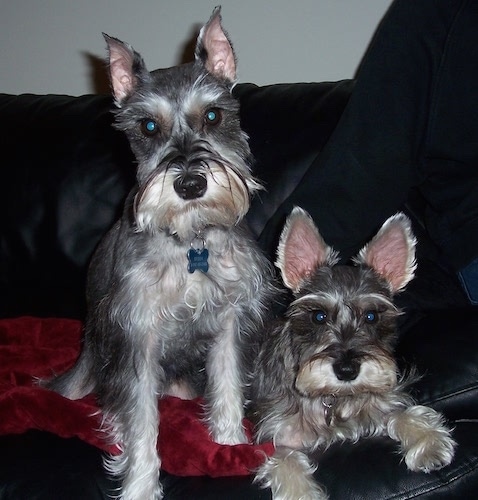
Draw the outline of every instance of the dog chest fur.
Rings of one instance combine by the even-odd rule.
[[[123,237],[124,233],[117,225],[103,243],[102,247],[109,248],[108,256],[111,264],[105,266],[104,259],[98,269],[93,263],[90,273],[90,297],[95,303],[110,302],[112,313],[121,323],[141,324],[145,327],[138,330],[173,341],[180,334],[179,327],[183,330],[182,335],[190,336],[193,331],[217,333],[223,320],[222,313],[229,308],[248,309],[243,314],[258,314],[264,294],[261,277],[254,272],[255,265],[251,267],[251,260],[257,265],[267,265],[264,256],[252,245],[248,246],[245,232],[238,237],[236,232],[213,228],[204,233],[209,254],[209,269],[206,274],[198,270],[191,274],[187,268],[187,252],[190,246],[163,232],[144,234],[130,231],[128,240]],[[116,276],[115,269],[119,266],[124,272]]]

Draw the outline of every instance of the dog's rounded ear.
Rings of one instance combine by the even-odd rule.
[[[149,73],[141,56],[128,44],[103,33],[103,35],[107,43],[108,51],[109,72],[112,89],[117,104],[120,105],[129,96],[133,93],[139,81],[148,77]]]
[[[414,276],[416,265],[415,251],[416,247],[416,239],[413,234],[410,221],[408,217],[402,213],[397,213],[386,220],[377,234],[368,244],[364,246],[354,260],[357,264],[367,265],[373,269],[389,283],[391,289],[394,293],[403,289]]]
[[[294,292],[298,292],[303,282],[307,279],[321,266],[332,266],[338,262],[338,253],[325,243],[310,215],[300,207],[295,207],[287,219],[279,241],[276,265],[280,270],[285,285]]]
[[[197,41],[195,55],[196,60],[202,62],[208,72],[212,74],[221,80],[225,80],[233,83],[236,79],[236,59],[232,45],[227,34],[223,29],[221,23],[220,7],[216,7],[213,12],[209,20],[201,29]]]

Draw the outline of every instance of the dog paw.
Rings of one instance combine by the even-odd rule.
[[[162,500],[164,496],[162,486],[159,479],[160,461],[158,456],[154,453],[153,458],[146,455],[142,456],[139,464],[136,460],[135,467],[131,467],[133,460],[125,453],[122,454],[106,457],[104,463],[106,470],[115,477],[122,478],[122,483],[118,494],[111,497],[117,500]]]
[[[118,500],[141,500],[145,499],[152,500],[162,500],[164,496],[162,488],[158,486],[159,487],[149,490],[143,488],[139,488],[133,487],[134,488],[127,487],[122,490]]]
[[[389,419],[388,430],[389,436],[399,441],[406,465],[412,471],[430,472],[441,468],[451,463],[456,445],[441,414],[430,408],[418,405],[410,407],[402,412],[398,412]]]
[[[243,429],[226,429],[218,431],[212,433],[212,437],[215,442],[219,444],[228,445],[246,444],[250,442],[249,441]]]
[[[209,429],[210,434],[213,441],[219,444],[228,445],[247,444],[249,442],[242,424],[242,412],[237,412],[231,416],[224,413],[215,413],[211,412],[205,420],[205,423]]]
[[[453,458],[456,444],[449,434],[447,430],[438,430],[436,431],[431,431],[406,452],[405,457],[405,462],[408,468],[413,471],[419,471],[427,473],[440,469],[450,464]]]
[[[264,463],[257,469],[254,482],[263,488],[270,488],[272,493],[272,500],[327,500],[328,496],[325,491],[314,479],[313,474],[316,468],[309,460],[307,456],[300,451],[283,447],[276,449],[275,453],[272,457],[268,457]]]

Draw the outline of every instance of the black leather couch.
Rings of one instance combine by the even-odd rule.
[[[111,127],[111,99],[107,96],[16,96],[0,95],[1,154],[2,162],[0,293],[0,318],[28,315],[80,318],[84,315],[84,279],[88,259],[98,241],[118,215],[122,201],[135,178],[131,155],[124,138]],[[334,446],[321,458],[317,476],[326,487],[332,499],[408,499],[412,498],[469,499],[478,497],[478,309],[468,306],[455,277],[443,270],[438,251],[427,237],[421,223],[421,201],[417,193],[412,193],[405,209],[412,218],[419,241],[419,268],[416,279],[399,299],[407,311],[400,325],[399,359],[405,364],[415,363],[423,377],[413,388],[417,400],[443,411],[453,425],[458,447],[455,459],[451,466],[429,475],[409,472],[395,452],[395,444],[386,439],[369,439],[354,445]],[[250,136],[251,147],[256,158],[255,174],[264,181],[267,191],[255,199],[248,217],[263,249],[273,258],[283,219],[275,215],[278,206],[320,154],[335,126],[353,88],[352,80],[335,83],[288,84],[263,87],[246,84],[237,85],[235,92],[241,100],[243,125]],[[0,499],[31,500],[106,499],[116,483],[103,472],[100,451],[76,439],[63,439],[37,430],[25,434],[0,436]],[[183,478],[162,473],[167,499],[267,499],[271,494],[251,484],[250,477],[228,477],[216,479],[205,477]]]

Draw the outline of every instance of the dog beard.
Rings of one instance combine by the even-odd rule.
[[[300,368],[295,381],[295,386],[299,393],[307,397],[313,398],[332,394],[344,396],[362,393],[383,393],[391,391],[398,384],[397,368],[393,359],[388,356],[379,354],[368,357],[361,362],[359,374],[356,379],[348,381],[342,381],[338,379],[334,372],[332,364],[328,357],[323,357],[319,354],[314,356]]]
[[[170,167],[158,172],[153,172],[143,186],[139,190],[135,198],[135,217],[138,230],[151,232],[166,231],[177,236],[182,241],[191,240],[208,226],[230,227],[236,225],[248,211],[250,203],[250,193],[260,187],[253,179],[247,179],[234,169],[230,167],[223,161],[212,160],[208,162],[203,162],[205,166],[196,172],[206,180],[207,188],[202,196],[191,199],[184,199],[175,192],[174,184],[183,172]]]

